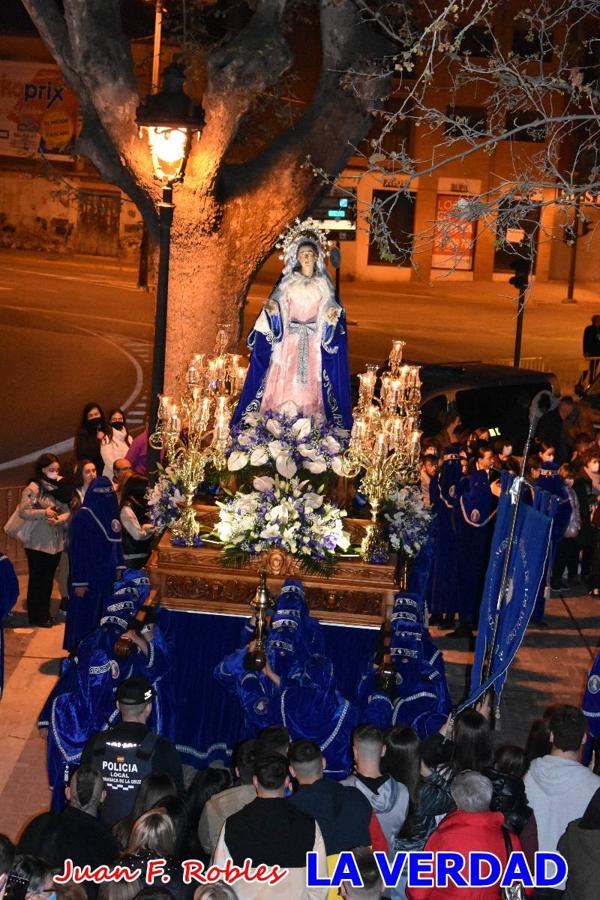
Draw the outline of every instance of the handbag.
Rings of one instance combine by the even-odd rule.
[[[519,882],[513,882],[512,886],[502,887],[500,889],[500,897],[504,900],[526,900],[523,884]],[[507,863],[510,858],[513,848],[508,831],[503,825],[502,830],[507,856]]]
[[[4,530],[9,538],[25,543],[29,537],[35,523],[33,519],[25,519],[21,517],[19,510],[20,504],[17,504],[15,509],[7,521],[4,526]]]

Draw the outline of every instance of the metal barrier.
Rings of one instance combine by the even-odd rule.
[[[547,369],[545,361],[543,357],[521,357],[519,368],[545,372]],[[513,358],[503,358],[501,359],[494,359],[494,364],[506,366],[513,366]]]
[[[19,502],[24,486],[14,486],[8,487],[0,488],[0,552],[6,555],[12,562],[18,575],[27,573],[27,562],[24,547],[20,542],[8,537],[4,530],[4,525],[11,515]]]

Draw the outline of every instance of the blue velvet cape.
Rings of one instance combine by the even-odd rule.
[[[112,596],[117,567],[124,566],[121,539],[121,527],[117,497],[108,479],[100,477],[93,480],[86,493],[83,506],[73,516],[70,529],[70,541],[71,589],[63,645],[68,650],[78,645],[80,641],[93,631],[98,624],[106,601]],[[78,597],[73,590],[80,586],[88,587],[83,597]]]
[[[2,696],[4,681],[4,643],[2,621],[10,613],[14,606],[19,594],[19,583],[12,563],[4,554],[0,554],[0,697]]]
[[[482,470],[475,470],[471,475],[462,479],[459,485],[459,500],[456,510],[457,524],[456,528],[458,545],[458,605],[457,610],[461,622],[472,626],[477,622],[495,522],[497,499],[491,491],[488,474]]]
[[[458,485],[461,478],[460,445],[453,445],[445,449],[444,460],[439,472],[431,478],[430,487],[431,506],[434,513],[431,536],[433,560],[427,594],[427,603],[430,613],[436,616],[455,613],[459,607],[458,586],[458,567],[456,521],[455,513],[458,501]]]

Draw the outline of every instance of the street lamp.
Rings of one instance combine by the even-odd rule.
[[[532,265],[532,247],[523,239],[517,246],[509,264],[516,274],[509,279],[509,283],[518,290],[518,302],[514,351],[513,360],[513,367],[520,366],[523,325],[523,318],[527,291]]]
[[[164,72],[162,90],[157,93],[147,95],[136,111],[136,121],[141,133],[147,135],[155,177],[162,183],[162,199],[159,205],[159,228],[160,240],[155,315],[155,323],[150,410],[150,427],[153,428],[157,418],[159,394],[163,394],[167,322],[170,240],[174,210],[173,197],[173,185],[183,179],[193,136],[200,136],[204,123],[204,112],[183,90],[185,75],[182,67],[172,62]],[[148,459],[148,470],[151,475],[155,472],[160,452],[149,446]]]

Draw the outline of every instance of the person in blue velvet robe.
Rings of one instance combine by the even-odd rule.
[[[393,664],[400,678],[398,697],[394,704],[391,725],[403,724],[413,726],[417,721],[423,733],[432,733],[427,723],[447,715],[451,708],[451,701],[447,685],[442,654],[435,646],[426,628],[417,598],[399,591],[395,597],[391,620],[392,630],[390,649]]]
[[[431,616],[430,624],[450,623],[459,607],[458,588],[458,550],[455,512],[459,501],[458,486],[463,474],[462,467],[465,454],[459,444],[453,444],[445,449],[439,472],[432,477],[430,484],[431,505],[434,515],[431,538],[432,544],[432,557],[431,572],[426,595],[428,608]]]
[[[56,691],[51,702],[46,704],[38,722],[38,727],[47,727],[47,767],[49,783],[52,791],[52,809],[56,811],[63,809],[65,804],[64,789],[74,770],[78,767],[84,747],[91,735],[108,728],[110,719],[115,707],[114,692],[120,669],[106,653],[92,644],[88,646],[79,645],[76,657],[70,660],[61,678],[62,683]]]
[[[334,426],[350,428],[352,423],[350,378],[345,313],[337,297],[327,269],[323,246],[314,228],[301,229],[285,251],[283,272],[248,337],[248,343],[251,353],[249,369],[231,424],[237,424],[245,414],[279,410],[281,404],[292,402],[300,415],[311,416],[321,414]],[[314,273],[307,276],[301,259],[302,251],[308,248],[314,253]],[[274,365],[275,386],[270,375]]]
[[[351,732],[358,722],[356,708],[338,692],[331,661],[323,653],[323,640],[320,623],[310,617],[305,601],[302,583],[288,578],[279,597],[265,645],[268,664],[261,672],[249,671],[244,664],[247,648],[243,647],[228,655],[214,670],[216,681],[239,698],[249,735],[255,734],[267,725],[282,724],[289,730],[292,739],[308,738],[318,743],[327,761],[326,774],[342,779],[351,768]],[[247,623],[242,630],[242,641],[253,637],[253,624]]]
[[[490,551],[497,505],[497,498],[492,491],[490,479],[490,469],[493,459],[492,449],[482,445],[477,452],[478,456],[475,470],[468,476],[462,480],[459,486],[459,501],[456,509],[457,527],[459,626],[450,636],[455,637],[468,637],[472,632],[473,625],[477,622]]]
[[[540,473],[536,481],[536,486],[557,498],[556,514],[553,520],[550,549],[545,575],[539,590],[531,620],[538,625],[544,623],[544,619],[546,599],[549,593],[549,582],[556,555],[558,545],[562,539],[571,517],[571,505],[566,487],[562,478],[558,473],[559,466],[554,460],[554,448],[548,445],[542,449]]]
[[[582,704],[582,710],[586,718],[590,737],[594,740],[600,737],[600,651],[596,655],[592,666],[588,673],[585,692]]]
[[[3,620],[12,610],[18,598],[19,592],[19,583],[12,563],[5,554],[0,554],[0,697],[2,697],[4,682],[4,649]]]
[[[120,683],[131,677],[144,677],[151,683],[155,692],[148,726],[153,732],[170,739],[174,737],[174,722],[175,710],[169,676],[172,665],[172,652],[157,621],[143,635],[144,641],[134,645],[132,654],[126,658],[115,656],[115,643],[129,628],[131,620],[149,593],[149,582],[144,573],[129,569],[106,608],[106,614],[96,629],[80,642],[75,652],[65,663],[60,677],[44,705],[38,719],[38,727],[48,729],[48,771],[55,809],[64,806],[64,779],[77,765],[83,746],[93,734],[115,724],[120,718],[115,703],[116,691]]]
[[[386,690],[382,690],[377,677],[378,671],[375,664],[379,652],[363,675],[357,693],[360,720],[384,728],[397,724],[411,725],[419,719],[422,732],[429,733],[427,725],[448,713],[451,703],[447,687],[443,657],[431,638],[425,624],[425,606],[419,595],[408,592],[399,592],[395,595],[391,621],[391,634],[389,650],[396,677],[395,682]]]
[[[124,569],[118,501],[110,481],[106,478],[98,477],[92,481],[86,492],[84,505],[73,515],[70,530],[70,564],[71,586],[63,646],[68,650],[74,647],[96,628],[100,620],[106,600],[112,596],[114,583]]]

